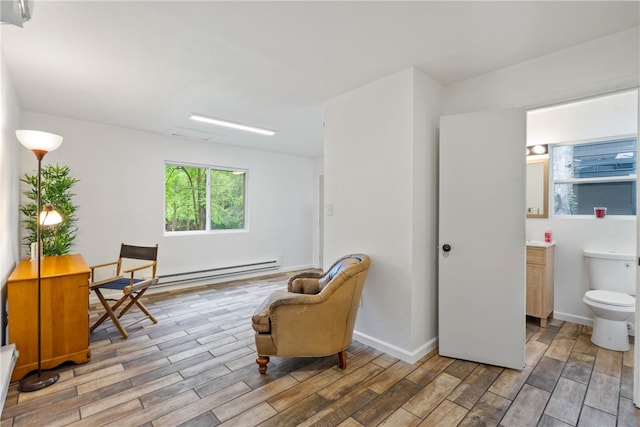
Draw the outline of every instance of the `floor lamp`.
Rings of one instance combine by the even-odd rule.
[[[42,256],[41,227],[45,225],[52,225],[63,221],[60,216],[49,203],[41,213],[41,161],[47,153],[56,149],[61,145],[63,138],[57,135],[45,132],[29,130],[17,130],[16,135],[21,144],[34,153],[38,161],[36,212],[36,243],[37,281],[37,347],[38,367],[37,372],[29,375],[20,381],[18,390],[24,392],[36,391],[55,383],[59,378],[58,372],[49,371],[43,372],[41,368],[42,357],[41,346],[41,260]]]

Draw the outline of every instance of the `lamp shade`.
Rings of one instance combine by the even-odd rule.
[[[16,130],[16,135],[21,144],[29,150],[39,150],[47,152],[53,151],[59,147],[63,141],[63,137],[50,133],[41,131],[29,130]]]
[[[46,204],[40,214],[39,221],[42,226],[49,226],[58,224],[62,222],[63,220],[62,216],[57,212],[51,204]]]

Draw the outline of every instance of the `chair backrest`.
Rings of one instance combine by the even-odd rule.
[[[151,269],[151,278],[156,276],[157,259],[158,245],[152,246],[140,246],[130,245],[122,243],[121,246],[120,255],[117,268],[117,274],[119,275],[122,270],[126,270],[130,268],[134,268],[151,263],[152,261],[153,265]],[[141,273],[149,270],[143,269]]]
[[[341,330],[336,330],[328,335],[338,339],[332,343],[342,350],[351,344],[354,327],[364,284],[371,262],[370,258],[364,254],[352,254],[339,259],[323,276],[319,281],[328,280],[320,291],[320,295],[326,296],[327,301],[332,300],[337,303],[338,310],[333,310],[332,317],[336,318],[341,326]]]
[[[325,287],[330,282],[343,271],[350,266],[364,261],[364,255],[352,254],[343,257],[336,261],[323,275],[318,281],[319,283],[319,291],[322,291]],[[367,269],[369,261],[367,256]]]
[[[137,246],[129,245],[122,243],[120,253],[120,258],[126,258],[144,260],[157,260],[158,245],[152,246]]]

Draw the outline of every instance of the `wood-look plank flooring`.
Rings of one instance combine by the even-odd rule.
[[[48,388],[33,393],[18,393],[16,384],[11,385],[2,415],[2,426],[307,426],[595,426],[638,426],[639,412],[632,404],[632,350],[624,353],[598,348],[590,342],[590,328],[553,319],[545,329],[527,321],[527,359],[525,369],[518,371],[443,357],[433,352],[412,365],[357,342],[348,349],[348,369],[339,370],[336,356],[321,358],[272,358],[266,375],[258,374],[251,319],[255,307],[273,290],[286,288],[286,276],[272,275],[257,279],[154,294],[145,298],[146,304],[158,319],[158,324],[142,323],[131,328],[129,339],[123,339],[108,320],[91,337],[92,360],[84,365],[64,365],[59,368],[60,380]],[[97,318],[96,306],[92,306],[91,319]]]

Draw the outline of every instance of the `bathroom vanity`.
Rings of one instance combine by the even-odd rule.
[[[553,313],[554,305],[554,243],[534,242],[527,242],[526,255],[526,315],[540,319],[540,326],[546,327],[549,316]]]

